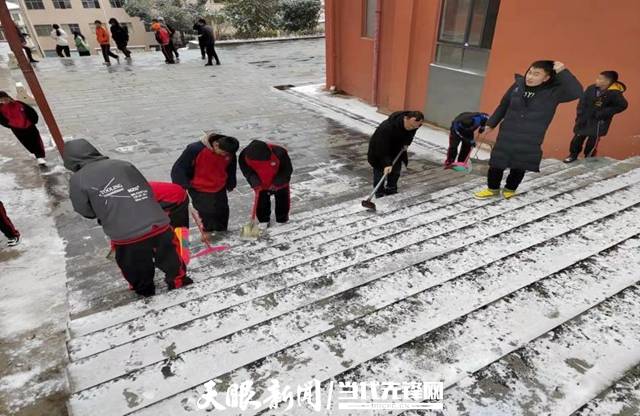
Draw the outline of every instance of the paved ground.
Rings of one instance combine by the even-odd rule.
[[[369,180],[369,172],[364,161],[367,135],[349,128],[301,104],[300,99],[273,88],[280,85],[316,84],[324,80],[324,39],[289,42],[240,45],[220,48],[222,66],[205,68],[196,51],[184,51],[181,64],[173,66],[163,64],[159,53],[136,54],[132,63],[103,67],[97,57],[67,60],[48,59],[37,65],[36,70],[66,139],[86,137],[108,156],[132,161],[151,180],[168,180],[171,166],[186,144],[199,139],[203,131],[218,131],[237,137],[243,145],[255,138],[273,140],[287,146],[294,160],[295,170],[292,200],[295,211],[331,204],[360,193]],[[107,242],[100,227],[73,214],[64,195],[67,174],[53,165],[46,180],[54,183],[46,186],[58,209],[54,218],[58,233],[65,243],[69,315],[74,318],[129,302],[132,298],[119,276],[114,263],[106,260]],[[243,179],[239,178],[240,187],[231,195],[232,226],[235,230],[247,218],[251,195]],[[17,161],[3,166],[1,170],[14,171],[28,167],[31,177],[36,173],[7,130],[0,133],[3,143],[11,143],[12,154],[2,154]],[[410,166],[410,172],[418,172],[433,163],[417,158]],[[52,165],[61,163],[52,150],[47,157]],[[13,70],[13,77],[20,80],[21,74]],[[31,179],[40,185],[44,186],[40,179]]]

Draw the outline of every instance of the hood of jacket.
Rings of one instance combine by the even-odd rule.
[[[96,161],[108,159],[109,158],[103,155],[92,145],[86,139],[77,139],[66,142],[64,146],[64,150],[63,159],[65,168],[71,171],[76,172],[89,163],[96,162]]]
[[[624,93],[627,89],[626,85],[620,81],[615,81],[617,82],[612,83],[607,90],[610,91],[619,91],[620,93]]]

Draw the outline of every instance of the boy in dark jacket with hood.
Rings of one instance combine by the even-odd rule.
[[[206,51],[208,61],[204,66],[213,66],[212,60],[215,58],[216,62],[216,65],[220,65],[220,61],[217,54],[215,50],[215,38],[212,26],[207,25],[205,19],[199,19],[194,26],[194,28],[198,33],[198,38],[201,49],[203,60]]]
[[[468,159],[472,148],[476,146],[475,138],[474,134],[477,129],[480,134],[484,132],[485,126],[488,119],[488,114],[476,112],[465,112],[458,115],[453,121],[450,128],[449,145],[447,156],[444,165],[445,169],[460,167],[464,169],[468,168]],[[460,153],[457,152],[460,145]]]
[[[109,19],[111,35],[118,49],[123,52],[127,60],[131,60],[131,53],[127,46],[129,39],[129,35],[127,27],[122,25],[114,18]]]
[[[618,73],[614,71],[602,71],[597,78],[595,84],[589,86],[582,95],[577,106],[577,114],[574,129],[574,137],[571,142],[570,149],[570,154],[563,162],[568,163],[575,161],[582,150],[585,140],[587,142],[584,151],[585,157],[594,157],[597,152],[597,146],[601,137],[606,135],[610,126],[613,116],[626,110],[628,104],[623,94],[626,90],[626,86],[618,80]]]
[[[421,125],[424,117],[420,111],[403,111],[393,113],[379,125],[370,140],[368,151],[368,161],[373,169],[373,188],[382,178],[387,173],[386,187],[381,186],[376,193],[376,198],[397,193],[397,184],[401,171],[401,163],[393,164],[393,160],[400,152],[404,152],[400,159],[407,167],[408,159],[406,151],[412,142],[417,130]]]
[[[0,91],[0,125],[11,129],[16,137],[27,150],[34,155],[39,166],[46,166],[44,145],[39,132],[36,126],[39,118],[37,112],[30,106],[20,101],[14,100],[5,91]]]
[[[209,232],[216,231],[226,231],[228,226],[229,210],[227,192],[233,190],[236,186],[236,170],[237,162],[236,153],[239,147],[238,139],[215,133],[208,133],[198,142],[189,144],[172,167],[171,176],[173,182],[188,190],[194,207],[198,212],[202,220],[204,230]]]
[[[545,133],[555,114],[558,104],[578,99],[583,89],[578,80],[565,67],[563,63],[551,61],[535,61],[528,69],[525,76],[516,75],[514,84],[509,88],[491,117],[486,124],[485,135],[502,122],[496,142],[490,157],[488,175],[488,188],[474,194],[475,199],[486,199],[499,196],[503,174],[506,169],[510,170],[502,196],[507,199],[511,198],[524,177],[526,171],[538,172],[542,156],[542,145]]]
[[[254,140],[240,153],[239,160],[240,169],[252,188],[256,193],[255,205],[254,207],[258,221],[263,224],[268,224],[270,220],[271,210],[270,196],[274,194],[276,219],[277,223],[285,223],[289,220],[290,202],[290,189],[289,185],[293,171],[292,164],[286,149],[280,146],[258,140]]]
[[[154,200],[151,188],[142,174],[129,162],[109,159],[98,152],[90,143],[82,138],[65,143],[63,159],[65,167],[73,172],[69,184],[70,197],[74,210],[84,217],[91,219],[96,218],[115,248],[116,261],[126,279],[137,294],[144,296],[151,296],[155,294],[154,277],[156,266],[166,274],[165,280],[170,290],[192,283],[186,275],[186,268],[178,252],[178,243],[167,217],[158,203]]]

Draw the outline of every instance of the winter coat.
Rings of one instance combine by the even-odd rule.
[[[34,108],[23,102],[15,100],[7,104],[0,105],[0,125],[14,130],[18,130],[28,128],[38,123],[39,117]]]
[[[582,86],[572,73],[565,69],[554,76],[551,80],[537,88],[535,96],[525,101],[524,95],[525,89],[525,78],[520,75],[515,75],[515,83],[509,88],[491,117],[487,122],[487,126],[494,128],[501,123],[496,143],[492,151],[489,163],[491,167],[502,169],[512,168],[538,172],[542,156],[542,145],[546,131],[555,114],[558,104],[575,100],[581,95]]]
[[[111,29],[111,35],[114,41],[118,46],[127,44],[129,40],[129,34],[127,28],[119,23],[111,24],[110,31]]]
[[[187,193],[184,188],[176,184],[167,182],[148,182],[152,190],[154,198],[165,211],[169,211],[179,205],[185,202],[188,197]]]
[[[129,162],[109,159],[101,154],[89,143],[83,139],[77,139],[65,143],[63,158],[65,167],[73,172],[69,184],[70,197],[74,210],[86,218],[97,218],[107,236],[116,244],[130,244],[160,234],[169,228],[169,219],[158,203],[154,199],[150,185],[141,173]]]
[[[174,164],[171,171],[172,182],[179,185],[185,189],[192,189],[199,192],[216,193],[226,188],[227,191],[232,191],[236,186],[236,176],[237,158],[235,154],[226,157],[216,154],[212,147],[208,142],[205,136],[201,141],[189,144]]]
[[[169,44],[171,39],[170,31],[158,23],[154,23],[152,26],[152,30],[156,31],[155,32],[155,38],[158,43],[163,46],[165,46]]]
[[[368,161],[371,166],[376,169],[382,169],[387,166],[391,166],[394,159],[404,146],[409,146],[412,142],[415,136],[417,130],[406,130],[404,126],[404,118],[407,112],[394,112],[384,121],[380,124],[370,139],[368,151]],[[406,152],[399,159],[407,165],[408,159]]]
[[[76,37],[75,38],[75,44],[78,51],[79,52],[90,52],[89,46],[83,38],[79,36],[78,36]]]
[[[57,46],[68,46],[69,44],[67,38],[67,34],[61,29],[53,29],[50,34],[51,38],[55,40]]]
[[[474,133],[477,129],[481,133],[483,132],[487,121],[489,117],[487,113],[471,112],[463,112],[456,117],[453,121],[450,128],[450,134],[461,139],[466,142],[472,145],[475,145]]]
[[[626,90],[626,86],[620,81],[613,83],[608,89],[602,92],[594,85],[589,86],[581,96],[577,108],[577,114],[574,129],[575,134],[587,136],[605,136],[608,132],[613,116],[626,110],[628,104],[623,94]]]
[[[199,33],[202,44],[206,46],[210,46],[215,44],[215,38],[213,30],[211,26],[207,25],[200,25],[200,28]]]
[[[96,38],[99,44],[102,45],[106,45],[110,44],[110,39],[108,31],[102,26],[98,27],[96,27]]]
[[[290,158],[286,149],[280,146],[274,144],[266,143],[268,151],[263,153],[264,143],[260,149],[253,144],[260,141],[254,140],[240,153],[239,160],[240,169],[252,188],[261,190],[278,189],[284,188],[288,186],[293,172],[293,168]]]

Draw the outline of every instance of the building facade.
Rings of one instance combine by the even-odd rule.
[[[99,20],[106,24],[111,17],[115,18],[128,28],[130,37],[129,47],[135,49],[147,49],[151,45],[156,44],[153,34],[149,32],[142,21],[136,17],[130,17],[123,8],[124,0],[15,0],[20,2],[22,10],[30,24],[26,27],[35,44],[36,42],[47,56],[56,56],[55,49],[55,42],[50,36],[53,24],[57,23],[69,35],[70,49],[75,50],[72,31],[79,30],[86,38],[94,53],[100,48],[95,37],[95,28],[94,21]]]
[[[427,122],[447,128],[455,114],[465,111],[493,111],[507,89],[513,82],[515,73],[523,74],[532,61],[542,59],[563,61],[585,86],[592,84],[600,70],[617,70],[629,90],[624,94],[630,104],[628,110],[614,118],[611,129],[599,148],[599,154],[619,158],[640,154],[640,125],[633,119],[640,106],[640,50],[634,41],[640,38],[640,25],[636,24],[640,11],[640,2],[636,0],[595,0],[588,2],[580,0],[538,0],[534,2],[514,0],[326,0],[327,85],[360,98],[386,112],[402,109],[416,109],[424,111]],[[544,147],[545,157],[564,157],[568,154],[577,101],[560,106],[545,139]]]

